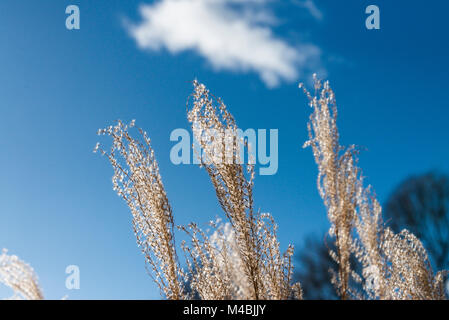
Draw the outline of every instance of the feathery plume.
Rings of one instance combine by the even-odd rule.
[[[300,287],[298,283],[294,287],[290,284],[292,271],[291,258],[293,248],[289,247],[285,255],[281,255],[276,235],[277,227],[272,217],[268,214],[261,214],[255,211],[253,202],[254,166],[254,159],[248,159],[248,164],[244,164],[240,146],[252,147],[238,136],[238,128],[234,118],[220,98],[215,105],[213,97],[204,85],[194,80],[193,104],[188,112],[188,119],[191,124],[195,139],[200,145],[204,153],[198,155],[211,180],[216,192],[217,198],[233,230],[236,244],[243,266],[243,271],[251,288],[251,293],[246,299],[285,299],[291,296],[293,291],[300,297]],[[225,139],[216,139],[217,135]],[[218,153],[217,150],[226,150]]]
[[[318,168],[318,189],[327,209],[328,217],[331,223],[329,234],[335,237],[337,252],[329,252],[338,265],[338,271],[334,273],[333,280],[341,299],[358,298],[383,299],[445,299],[443,282],[445,271],[434,274],[422,243],[412,234],[405,229],[397,235],[382,222],[382,209],[370,187],[364,187],[361,171],[357,166],[357,152],[354,146],[345,148],[339,144],[339,134],[336,122],[337,112],[335,96],[327,81],[323,84],[314,74],[315,92],[314,96],[304,89],[313,110],[308,125],[309,139],[304,146],[311,146]],[[362,268],[362,275],[357,274],[350,266],[350,254],[355,255]],[[362,284],[363,292],[358,292],[350,286],[350,279]]]
[[[14,291],[14,296],[10,299],[43,300],[44,298],[42,291],[39,285],[37,277],[32,267],[20,259],[15,255],[8,255],[6,249],[3,249],[0,258],[0,282],[9,287]]]
[[[152,272],[153,278],[164,296],[169,299],[183,299],[183,289],[181,283],[182,271],[179,266],[174,239],[174,217],[159,172],[159,168],[148,136],[142,129],[138,129],[141,135],[141,140],[134,139],[129,133],[129,129],[134,127],[134,120],[128,126],[119,121],[115,125],[98,131],[102,135],[109,135],[112,139],[112,145],[109,153],[101,149],[101,153],[107,156],[114,170],[114,174],[112,178],[113,188],[121,198],[125,200],[131,211],[133,218],[132,222],[138,245],[144,254]],[[99,144],[95,149],[99,150]]]

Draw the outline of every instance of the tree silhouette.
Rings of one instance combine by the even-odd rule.
[[[334,247],[332,241],[325,241],[324,236],[320,238],[311,236],[306,238],[304,245],[296,256],[296,259],[299,263],[299,267],[295,273],[296,280],[300,281],[303,291],[303,298],[309,300],[335,300],[339,298],[333,285],[331,282],[331,275],[329,271],[330,268],[335,269],[337,268],[337,264],[331,257],[328,252],[328,242]]]
[[[384,211],[385,223],[396,232],[407,229],[417,236],[423,243],[429,254],[429,258],[435,270],[449,269],[449,177],[440,173],[432,172],[421,175],[409,177],[399,184],[388,198],[383,207]],[[329,269],[335,269],[336,264],[328,254],[330,241],[324,241],[325,236],[317,237],[310,236],[306,239],[305,244],[296,256],[297,266],[295,277],[301,282],[305,299],[339,299],[331,283]]]
[[[438,173],[433,172],[422,175],[410,177],[400,184],[387,200],[384,206],[386,221],[394,231],[400,231],[400,229],[406,228],[417,236],[423,243],[429,254],[434,268],[440,270],[449,268],[449,177]]]

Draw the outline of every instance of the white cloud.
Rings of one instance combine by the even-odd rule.
[[[316,46],[303,44],[294,46],[275,36],[272,30],[272,26],[276,19],[266,7],[265,1],[247,0],[161,0],[151,5],[141,5],[139,9],[142,19],[140,23],[127,25],[130,35],[134,38],[141,49],[157,51],[163,48],[174,54],[187,50],[192,50],[204,58],[217,70],[228,70],[242,72],[256,72],[269,87],[277,86],[282,81],[290,81],[297,80],[309,63],[316,62],[321,52]]]

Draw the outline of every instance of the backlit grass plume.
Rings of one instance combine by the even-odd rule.
[[[241,140],[237,133],[238,129],[234,118],[228,111],[226,106],[219,98],[216,102],[204,85],[194,81],[193,104],[188,114],[188,119],[192,126],[194,137],[199,143],[204,151],[200,159],[206,159],[202,164],[208,173],[216,193],[218,201],[230,223],[238,252],[242,262],[242,271],[251,287],[248,298],[261,299],[287,299],[295,291],[299,297],[300,293],[297,284],[293,289],[290,284],[292,269],[290,261],[293,249],[289,248],[285,255],[281,255],[276,234],[277,227],[270,214],[261,214],[254,209],[253,196],[254,170],[253,159],[248,160],[249,164],[241,164],[242,160],[241,147],[245,142]],[[222,149],[226,152],[216,152]],[[217,142],[222,146],[216,146]],[[252,148],[249,144],[246,148]],[[221,141],[216,138],[222,137]]]
[[[331,226],[329,232],[330,236],[334,237],[337,252],[330,251],[330,254],[338,264],[338,270],[334,274],[333,281],[339,294],[342,299],[359,298],[384,299],[444,299],[444,272],[434,274],[422,243],[412,234],[406,230],[396,234],[382,223],[382,209],[370,187],[364,187],[361,171],[357,166],[356,150],[354,146],[346,147],[340,145],[337,124],[337,110],[335,96],[327,81],[323,83],[315,77],[315,96],[304,90],[309,99],[312,112],[308,126],[310,139],[304,145],[312,147],[315,160],[318,166],[318,189],[326,207]],[[362,267],[362,275],[356,274],[348,261],[353,253]],[[362,284],[362,292],[358,291],[350,284],[351,280]]]
[[[181,299],[183,290],[180,269],[176,253],[174,234],[174,220],[172,210],[167,198],[166,193],[159,172],[159,168],[147,134],[140,129],[141,141],[131,137],[127,129],[134,127],[134,121],[127,125],[118,120],[116,125],[101,130],[97,133],[104,135],[109,135],[113,141],[109,153],[101,149],[102,154],[107,156],[114,170],[114,174],[112,180],[113,188],[126,202],[131,211],[133,218],[132,222],[138,245],[144,254],[154,276],[154,279],[164,296],[170,299]],[[100,147],[96,145],[96,150]]]
[[[6,249],[4,249],[0,255],[0,282],[13,290],[14,294],[10,299],[40,300],[44,299],[42,291],[39,285],[37,277],[32,267],[14,255],[8,255]]]

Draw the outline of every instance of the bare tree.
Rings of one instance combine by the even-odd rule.
[[[425,174],[411,177],[402,182],[391,195],[386,202],[385,207],[385,215],[387,222],[393,230],[398,231],[405,227],[413,233],[422,241],[430,256],[435,268],[439,270],[448,268],[449,264],[449,177],[440,173],[433,172]]]
[[[432,172],[410,177],[401,182],[388,198],[384,206],[385,210],[384,214],[386,222],[395,232],[400,232],[403,228],[407,229],[421,239],[429,254],[430,259],[435,269],[439,270],[449,268],[449,177],[440,173]],[[309,236],[306,240],[304,245],[295,257],[298,265],[295,277],[302,283],[304,299],[337,299],[338,295],[330,283],[331,276],[328,270],[336,267],[335,263],[328,253],[329,242],[324,240],[325,236]]]
[[[334,269],[338,267],[336,263],[331,257],[327,245],[334,247],[333,242],[328,243],[328,241],[325,242],[324,237],[318,237],[310,235],[306,238],[303,246],[296,256],[296,259],[299,267],[295,273],[295,277],[301,284],[303,291],[303,298],[309,300],[336,300],[339,298],[331,281],[331,274],[328,269]]]

